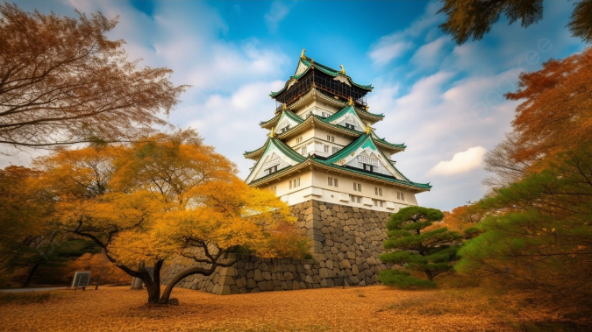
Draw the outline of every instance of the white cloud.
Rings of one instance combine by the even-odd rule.
[[[422,16],[414,21],[411,26],[402,31],[397,32],[381,37],[371,48],[369,55],[375,66],[384,66],[394,59],[403,55],[410,49],[414,47],[414,43],[410,40],[420,35],[427,29],[433,26],[440,20],[440,16],[436,15],[440,5],[437,3],[432,2],[427,5],[425,12]]]
[[[379,46],[375,47],[373,51],[371,51],[369,55],[373,61],[375,65],[382,66],[388,63],[393,59],[402,56],[407,50],[411,49],[415,45],[409,41],[396,41],[401,37],[397,36],[389,36],[389,38],[381,39],[379,42]]]
[[[443,36],[429,43],[423,45],[415,52],[410,61],[416,64],[420,67],[432,67],[438,64],[442,60],[443,56],[444,46],[448,43],[450,43],[450,37],[446,36]]]
[[[225,155],[239,166],[240,176],[244,178],[248,175],[249,168],[253,166],[253,162],[242,157],[243,152],[256,149],[265,142],[266,130],[260,128],[259,122],[272,118],[274,114],[275,102],[268,97],[270,91],[279,90],[285,82],[279,80],[248,83],[240,87],[233,93],[227,96],[219,94],[212,94],[204,101],[198,101],[192,104],[186,103],[178,111],[179,118],[192,118],[194,119],[180,125],[195,128],[205,139],[206,143],[215,146],[217,150]]]
[[[455,153],[451,160],[440,161],[437,165],[430,169],[427,175],[439,176],[437,175],[446,176],[453,175],[467,172],[480,167],[483,162],[483,157],[487,150],[480,146],[475,146],[461,152]]]
[[[270,10],[263,16],[265,20],[269,30],[272,32],[276,32],[279,24],[289,13],[291,8],[291,5],[278,1],[274,1],[271,6]]]

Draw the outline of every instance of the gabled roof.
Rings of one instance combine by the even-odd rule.
[[[331,122],[356,109],[352,106],[348,105],[343,109],[327,118],[324,118],[317,115],[311,115],[308,119],[304,120],[292,112],[287,110],[282,111],[282,115],[284,113],[299,124],[291,128],[287,131],[283,133],[278,133],[278,138],[285,139],[296,133],[298,133],[300,129],[307,128],[307,126],[313,122],[321,127],[354,137],[358,137],[365,132],[352,129],[336,124],[332,124]],[[399,144],[391,143],[379,137],[372,131],[372,135],[376,141],[375,143],[385,149],[393,151],[394,153],[402,151],[406,149],[406,144]],[[269,122],[270,128],[276,125],[280,121],[278,116],[278,120],[274,120],[274,122]]]
[[[249,182],[249,185],[256,185],[264,183],[306,167],[313,166],[335,170],[345,174],[354,174],[361,177],[372,179],[395,184],[418,192],[430,190],[432,185],[413,182],[403,175],[381,151],[375,147],[375,140],[371,134],[364,134],[343,149],[326,158],[320,157],[314,155],[307,157],[302,156],[277,138],[269,138],[265,146],[254,151],[265,149],[264,155],[273,146],[277,148],[280,152],[295,162],[296,164],[280,169],[279,171]],[[374,150],[381,154],[384,161],[389,164],[402,179],[379,173],[370,172],[345,165],[334,164],[353,153],[359,148],[374,145]],[[263,155],[258,161],[247,178],[247,181],[258,169],[258,165],[263,159]]]
[[[389,176],[377,173],[373,173],[359,169],[331,164],[319,158],[310,155],[305,161],[293,166],[287,167],[279,171],[260,178],[249,183],[250,186],[257,186],[287,175],[297,171],[311,167],[317,167],[325,169],[330,169],[341,173],[350,175],[354,174],[357,176],[371,180],[381,181],[385,183],[394,184],[418,192],[428,191],[433,187],[428,183],[426,184],[413,182],[405,178],[407,180],[402,180]]]
[[[244,155],[245,158],[257,160],[259,159],[259,156],[261,156],[265,150],[269,142],[270,138],[268,138],[264,144],[260,147],[254,150],[250,151],[245,151],[243,155]]]
[[[323,119],[325,122],[335,124],[334,122],[335,122],[341,118],[347,116],[345,115],[349,114],[354,117],[358,123],[362,128],[365,128],[366,124],[360,119],[355,109],[352,105],[348,105],[342,109],[334,114],[325,119]]]
[[[246,180],[250,179],[255,172],[259,171],[258,167],[266,153],[268,153],[272,148],[276,148],[281,153],[296,163],[301,163],[307,159],[303,156],[296,152],[284,143],[279,139],[271,137],[267,140],[264,151],[260,154],[262,155],[257,162],[253,168],[252,168],[250,173]],[[262,148],[255,150],[257,151]]]
[[[373,150],[378,152],[382,157],[385,163],[392,168],[399,175],[408,181],[410,181],[400,172],[399,172],[389,158],[386,157],[381,150],[375,145],[377,145],[373,138],[372,134],[363,134],[356,140],[344,148],[338,151],[334,154],[326,158],[325,162],[332,164],[337,163],[352,154],[360,148],[365,149],[363,148],[369,147]]]
[[[351,77],[345,74],[338,70],[333,69],[329,67],[314,61],[313,59],[306,57],[300,57],[298,65],[295,74],[288,79],[282,89],[276,92],[271,92],[269,96],[273,97],[277,96],[288,88],[290,81],[297,80],[306,74],[311,68],[315,68],[328,75],[332,77],[342,76],[348,80],[350,84],[367,91],[372,91],[373,88],[372,85],[363,85],[355,83]],[[298,73],[298,68],[302,65],[305,69]]]

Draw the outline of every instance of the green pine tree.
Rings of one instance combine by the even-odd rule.
[[[485,276],[494,280],[496,284],[524,291],[528,290],[539,296],[537,300],[563,309],[568,307],[586,309],[589,314],[592,306],[592,143],[588,143],[562,154],[549,157],[538,165],[539,171],[530,173],[519,181],[502,188],[496,189],[494,194],[483,199],[476,204],[488,212],[486,218],[478,225],[480,235],[467,242],[459,252],[460,261],[454,266],[457,271],[478,277]]]
[[[452,269],[451,262],[456,260],[456,254],[462,237],[460,233],[449,231],[445,228],[439,228],[431,230],[424,230],[436,221],[441,221],[444,216],[440,210],[420,207],[407,207],[392,215],[391,220],[387,223],[388,237],[384,244],[385,249],[396,249],[392,252],[380,255],[381,261],[396,264],[406,264],[408,270],[424,272],[428,280],[412,277],[409,272],[401,270],[387,270],[380,272],[379,277],[382,283],[388,285],[395,285],[401,288],[420,287],[435,287],[436,285],[433,281],[434,277]]]

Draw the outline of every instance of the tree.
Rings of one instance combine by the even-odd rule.
[[[77,235],[94,241],[104,252],[108,260],[131,276],[142,279],[146,286],[149,303],[166,303],[174,286],[185,277],[194,274],[211,275],[218,266],[228,266],[234,263],[224,258],[237,246],[242,246],[262,257],[279,257],[282,253],[274,250],[273,241],[275,234],[284,234],[284,228],[288,226],[295,232],[294,221],[286,204],[282,202],[271,192],[250,188],[236,176],[235,166],[209,146],[203,145],[201,139],[193,130],[156,135],[124,147],[89,148],[72,151],[59,151],[54,155],[40,159],[39,163],[51,179],[47,181],[59,197],[57,208],[64,229]],[[194,262],[201,263],[183,271],[170,282],[162,295],[160,291],[160,271],[164,263],[182,257],[185,263]],[[154,267],[153,276],[148,271],[148,266]]]
[[[477,223],[481,221],[484,216],[485,211],[481,209],[475,204],[471,203],[471,204],[460,206],[453,209],[451,213],[444,213],[444,217],[441,224],[445,225],[448,229],[459,232],[463,232],[468,229],[474,227]]]
[[[540,298],[548,298],[547,304],[585,309],[592,307],[592,285],[591,281],[592,269],[592,194],[592,144],[588,143],[573,150],[560,154],[541,162],[540,171],[531,173],[519,181],[496,191],[496,195],[482,200],[477,204],[491,212],[478,226],[483,230],[480,235],[466,243],[459,253],[461,259],[455,268],[459,271],[477,276],[493,278],[497,284],[503,282],[509,287],[531,291]]]
[[[48,148],[65,144],[118,142],[134,140],[146,134],[153,125],[163,125],[167,123],[159,116],[162,110],[166,115],[178,103],[180,95],[188,86],[174,86],[168,79],[173,70],[165,68],[139,67],[138,61],[130,62],[122,47],[124,40],[111,41],[104,35],[116,26],[117,19],[109,20],[100,13],[93,14],[91,19],[80,13],[78,19],[50,14],[28,13],[11,4],[0,4],[0,44],[0,142],[20,147]]]
[[[55,241],[58,233],[50,229],[47,224],[50,215],[53,208],[52,203],[44,198],[38,180],[41,173],[25,167],[15,166],[9,166],[0,171],[0,223],[0,266],[0,270],[5,277],[16,269],[25,267],[29,269],[23,287],[27,287],[39,266],[50,261],[55,249]]]
[[[561,60],[551,60],[544,64],[541,70],[534,72],[521,74],[518,91],[505,95],[510,100],[525,100],[516,108],[516,116],[512,123],[513,131],[493,150],[487,153],[485,157],[486,169],[496,175],[485,183],[496,186],[503,186],[516,181],[527,175],[531,171],[540,171],[532,168],[542,166],[541,160],[573,149],[586,143],[592,135],[592,88],[589,83],[592,73],[592,47],[581,52]]]
[[[395,249],[395,251],[380,255],[381,261],[396,264],[407,264],[407,269],[424,273],[428,280],[419,279],[411,276],[407,271],[395,270],[389,270],[381,271],[379,275],[381,282],[388,285],[396,285],[401,288],[418,287],[435,287],[436,285],[433,281],[434,277],[452,269],[450,262],[455,260],[459,242],[463,237],[458,233],[449,231],[444,227],[428,231],[424,229],[441,220],[445,217],[442,212],[436,209],[417,207],[406,207],[391,216],[391,220],[387,222],[388,238],[383,245],[387,249]]]
[[[475,40],[479,40],[490,31],[492,27],[499,19],[502,14],[507,18],[510,24],[520,21],[522,27],[527,27],[543,18],[543,0],[498,0],[494,1],[472,0],[439,0],[445,4],[437,13],[446,13],[447,21],[439,26],[446,33],[451,34],[459,45],[464,43],[471,38]],[[568,25],[573,37],[578,37],[587,42],[592,42],[592,0],[581,0],[576,3]]]

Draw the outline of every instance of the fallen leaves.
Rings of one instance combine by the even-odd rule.
[[[502,298],[493,298],[478,289],[451,289],[423,291],[401,291],[382,286],[345,288],[333,288],[220,296],[186,289],[175,289],[172,296],[180,299],[180,306],[147,305],[145,291],[133,291],[126,287],[102,287],[97,291],[53,291],[48,302],[23,304],[9,303],[0,306],[0,326],[7,331],[238,331],[483,331],[513,331],[516,324],[526,321],[550,319],[539,312],[520,307],[519,303],[507,302]]]

